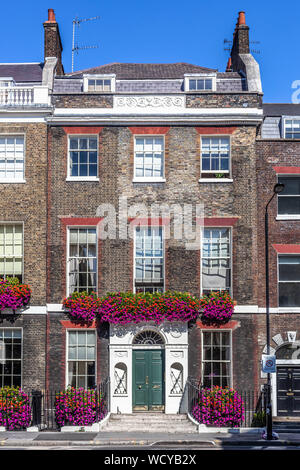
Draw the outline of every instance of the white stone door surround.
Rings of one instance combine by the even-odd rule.
[[[110,325],[109,359],[111,387],[111,413],[132,413],[132,349],[159,349],[164,348],[165,352],[165,414],[175,414],[179,412],[180,405],[185,385],[188,375],[188,326],[187,322],[166,322],[156,326],[153,322],[142,322],[144,323],[120,325]],[[145,330],[151,330],[160,334],[163,339],[164,344],[146,344],[138,345],[132,344],[136,335]]]

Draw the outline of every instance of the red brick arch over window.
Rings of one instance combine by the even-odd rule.
[[[63,127],[64,130],[67,135],[70,134],[100,134],[103,129],[103,127],[98,127],[84,126],[76,127],[78,126],[74,126],[70,127]]]
[[[237,128],[228,126],[229,127],[208,127],[202,126],[204,127],[197,127],[195,128],[198,133],[204,135],[224,135],[233,134]]]
[[[278,254],[300,254],[300,244],[272,244],[272,246]]]
[[[154,126],[156,127],[150,127],[141,126],[137,127],[129,127],[129,131],[130,130],[132,134],[149,135],[162,135],[167,134],[170,128],[168,127],[160,127]]]

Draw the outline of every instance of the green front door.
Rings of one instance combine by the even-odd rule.
[[[133,411],[160,411],[164,409],[164,350],[133,350]]]

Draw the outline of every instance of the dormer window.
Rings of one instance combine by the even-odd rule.
[[[300,139],[300,117],[296,117],[298,118],[285,118],[284,121],[284,138],[289,139]]]
[[[99,93],[110,93],[115,91],[115,75],[85,75],[84,78],[84,92]]]
[[[215,91],[216,89],[216,76],[215,74],[205,75],[200,75],[196,74],[198,75],[193,75],[185,76],[185,91],[196,92]]]
[[[15,82],[13,78],[11,77],[0,77],[0,88],[4,88],[11,87],[15,86]]]
[[[189,82],[189,90],[191,91],[198,90],[196,91],[208,90],[212,90],[212,79],[210,78],[206,78],[208,79],[190,79]]]
[[[99,79],[89,79],[88,82],[88,91],[99,91],[101,92],[106,91],[110,92],[111,90],[111,80]]]

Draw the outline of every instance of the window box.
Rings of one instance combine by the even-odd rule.
[[[202,310],[202,315],[201,319],[202,323],[215,325],[226,324],[231,318],[234,312],[234,303],[227,291],[222,292],[210,292],[209,295],[204,295],[200,300],[200,306]]]
[[[99,302],[96,294],[94,293],[89,294],[86,292],[73,292],[71,295],[63,300],[63,307],[68,313],[71,319],[80,322],[91,322],[95,319],[97,314],[99,310]]]
[[[0,279],[0,312],[6,308],[9,308],[15,311],[25,306],[29,303],[31,296],[31,287],[25,284],[21,284],[17,278],[7,278],[5,279]]]

